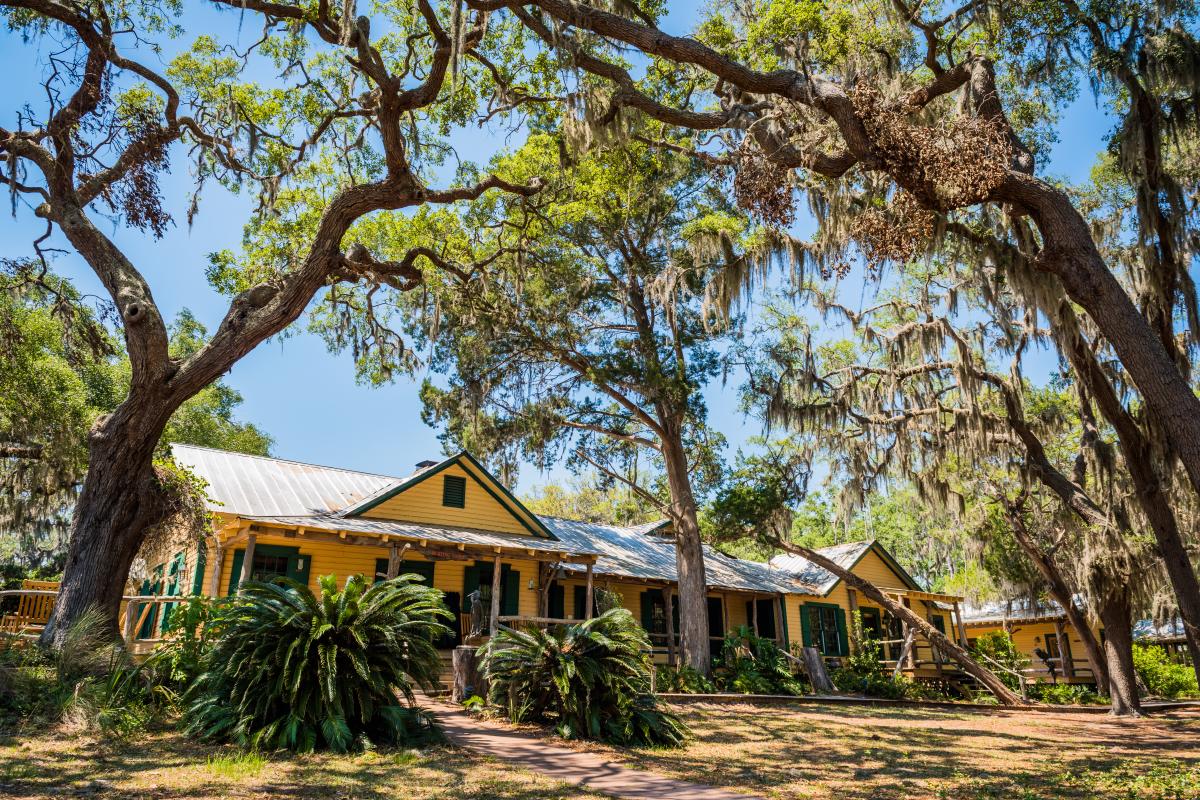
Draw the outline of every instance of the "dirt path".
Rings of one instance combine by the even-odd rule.
[[[754,796],[666,777],[652,772],[628,768],[602,756],[551,745],[536,737],[516,732],[504,726],[479,719],[453,706],[422,698],[421,704],[436,715],[437,720],[450,742],[472,751],[499,759],[543,776],[628,800],[762,800]]]

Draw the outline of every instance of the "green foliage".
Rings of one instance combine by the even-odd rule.
[[[1154,645],[1133,644],[1133,657],[1135,670],[1151,695],[1164,698],[1193,697],[1200,696],[1194,670],[1179,657],[1173,657],[1162,648]]]
[[[973,655],[980,659],[984,667],[994,672],[1005,685],[1014,690],[1020,690],[1020,682],[1014,672],[1019,672],[1029,666],[1029,660],[1018,650],[1009,634],[1001,629],[978,636],[972,651]],[[997,665],[1003,668],[997,670]]]
[[[319,599],[305,586],[285,578],[272,583],[246,582],[230,608],[222,614],[222,629],[201,662],[204,670],[188,691],[187,730],[209,740],[229,740],[251,749],[285,749],[306,752],[320,748],[342,753],[380,743],[400,743],[427,739],[433,734],[430,720],[414,706],[414,687],[433,687],[442,666],[433,642],[448,631],[440,620],[449,618],[439,591],[422,584],[418,576],[406,575],[371,585],[360,575],[354,575],[339,593],[334,576],[321,577]]]
[[[1055,705],[1088,705],[1101,704],[1105,702],[1093,687],[1081,684],[1049,683],[1037,683],[1029,686],[1029,696],[1033,700]]]
[[[90,610],[70,625],[58,650],[48,650],[14,639],[0,639],[0,731],[35,729],[66,723],[71,729],[96,731],[123,738],[139,733],[160,716],[164,708],[148,674],[132,663],[111,634],[106,616]]]
[[[903,675],[897,676],[882,663],[882,646],[879,641],[867,635],[863,627],[861,613],[856,611],[851,618],[851,636],[854,643],[851,654],[843,660],[841,667],[831,671],[830,678],[836,688],[842,691],[889,699],[914,699],[922,695],[921,691],[915,683]]]
[[[714,683],[720,690],[748,694],[775,694],[800,695],[804,693],[804,686],[793,674],[787,658],[774,641],[755,635],[750,627],[743,625],[726,635],[719,655],[714,659],[712,673]]]
[[[501,630],[482,650],[481,668],[489,681],[489,701],[515,722],[528,721],[553,725],[558,734],[568,739],[590,739],[622,744],[682,746],[689,733],[677,716],[659,706],[650,692],[649,637],[626,608],[614,608],[592,619],[544,630]]]
[[[203,596],[190,596],[173,607],[166,631],[165,642],[155,649],[142,666],[154,675],[155,683],[174,691],[184,692],[203,671],[204,658],[223,632],[234,598],[210,598]]]
[[[655,687],[658,692],[694,694],[711,694],[717,691],[717,686],[703,674],[690,666],[683,665],[678,667],[661,667],[656,670]]]

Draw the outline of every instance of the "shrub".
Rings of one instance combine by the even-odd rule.
[[[706,694],[713,693],[717,690],[715,685],[704,675],[690,666],[658,668],[655,682],[657,691],[691,694]]]
[[[1014,673],[1019,673],[1028,666],[1029,662],[1016,647],[1011,636],[1006,632],[1001,630],[987,633],[979,636],[972,650],[973,654],[982,661],[982,666],[994,672],[1005,685],[1016,691],[1020,691],[1020,681]],[[997,664],[1006,669],[996,669]]]
[[[18,728],[24,725],[41,727],[63,723],[77,729],[96,730],[113,735],[128,736],[144,729],[162,710],[155,702],[151,684],[142,670],[131,662],[113,634],[108,619],[97,611],[91,609],[69,626],[58,649],[46,650],[28,643],[7,640],[0,644],[0,728]]]
[[[1093,687],[1079,684],[1056,684],[1040,683],[1030,685],[1029,692],[1031,699],[1055,705],[1089,705],[1103,702]]]
[[[1166,698],[1176,698],[1182,696],[1194,696],[1199,694],[1195,673],[1191,666],[1178,659],[1174,659],[1162,648],[1154,645],[1134,644],[1133,649],[1133,657],[1135,670],[1151,695]]]
[[[923,696],[914,682],[903,676],[895,676],[881,661],[882,647],[878,641],[865,633],[859,612],[855,612],[851,621],[851,633],[855,644],[850,655],[844,658],[842,667],[831,671],[830,678],[836,688],[841,691],[858,693],[873,697],[900,699]]]
[[[489,700],[512,720],[553,724],[557,733],[565,738],[591,739],[623,744],[681,746],[689,734],[680,719],[658,705],[650,692],[649,640],[644,630],[626,609],[616,607],[592,619],[544,630],[500,630],[482,650],[481,667],[489,682]]]
[[[321,577],[319,600],[306,586],[285,578],[271,583],[247,582],[223,618],[223,627],[210,650],[202,658],[203,671],[188,691],[187,730],[208,740],[230,740],[250,749],[287,749],[306,752],[322,747],[340,753],[378,743],[410,743],[432,737],[431,720],[414,706],[414,686],[432,687],[442,667],[433,641],[449,631],[438,619],[449,618],[439,591],[421,584],[419,576],[405,575],[372,585],[356,574],[339,593],[333,576]]]
[[[751,694],[782,694],[799,695],[804,693],[804,686],[793,674],[785,656],[774,641],[756,636],[748,626],[741,626],[725,637],[720,655],[714,660],[713,679],[720,690]]]

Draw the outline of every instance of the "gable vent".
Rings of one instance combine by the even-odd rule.
[[[466,478],[461,476],[448,475],[444,476],[442,505],[448,507],[461,508],[465,508]]]

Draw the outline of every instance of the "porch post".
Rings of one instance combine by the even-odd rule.
[[[489,635],[494,636],[498,629],[500,609],[500,597],[502,588],[501,583],[501,559],[499,555],[494,557],[493,567],[493,577],[491,593],[490,615],[489,620]]]
[[[956,627],[958,631],[961,646],[965,649],[968,648],[968,641],[965,626],[959,604],[957,601],[953,605],[953,617],[957,619],[957,623]]]
[[[256,542],[256,534],[250,533],[247,540],[247,545],[243,556],[242,571],[238,585],[238,592],[241,593],[242,587],[252,574],[252,570],[253,560]]]
[[[594,596],[593,563],[588,563],[586,567],[586,582],[587,580],[586,590],[585,611],[584,615],[585,619],[591,619],[593,615],[594,605]]]
[[[758,610],[757,601],[757,595],[751,595],[751,624],[755,637],[759,636]]]
[[[850,646],[851,652],[855,652],[859,644],[857,638],[858,634],[854,626],[855,614],[859,609],[856,590],[852,588],[847,588],[848,605],[850,613],[849,626],[849,630]]]
[[[216,598],[219,594],[219,584],[223,567],[224,545],[214,536],[215,544],[213,558],[211,562],[211,567],[212,571],[209,577],[209,597]]]
[[[1060,659],[1060,667],[1064,677],[1069,678],[1074,677],[1073,658],[1070,651],[1070,645],[1069,638],[1066,636],[1062,620],[1056,620],[1054,624]]]
[[[673,619],[673,587],[668,583],[664,588],[665,619],[667,642],[667,651],[668,665],[674,666],[676,662],[675,653],[675,639]]]
[[[399,574],[400,562],[400,555],[397,545],[391,544],[389,551],[389,556],[386,577],[388,580],[395,578]]]

